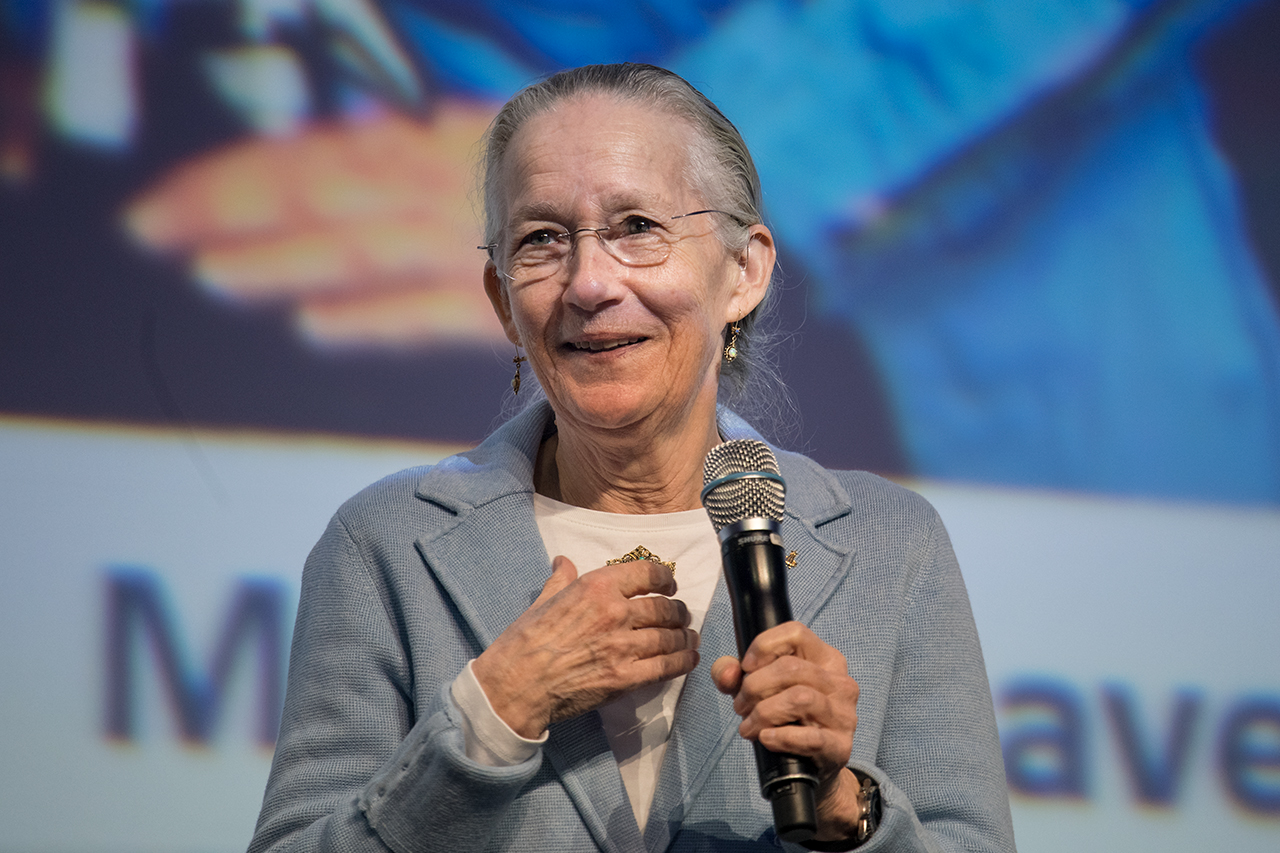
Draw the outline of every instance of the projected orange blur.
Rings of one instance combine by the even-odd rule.
[[[480,233],[470,195],[477,144],[497,107],[455,100],[441,102],[427,122],[389,113],[341,124],[314,125],[288,137],[260,137],[238,142],[181,164],[129,203],[123,215],[127,230],[145,247],[186,257],[194,277],[210,292],[247,305],[284,301],[292,307],[299,331],[306,339],[325,345],[391,347],[506,342],[480,285],[484,255],[476,250]]]

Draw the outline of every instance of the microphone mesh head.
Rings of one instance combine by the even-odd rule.
[[[783,516],[785,497],[785,485],[779,480],[749,477],[730,480],[703,492],[702,501],[717,532],[724,527],[747,518],[768,518],[780,523]],[[780,475],[776,457],[769,447],[757,440],[741,439],[720,444],[709,452],[704,463],[704,486],[729,475],[758,472]]]

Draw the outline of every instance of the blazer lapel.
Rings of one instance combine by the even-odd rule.
[[[647,853],[659,853],[670,846],[703,786],[737,732],[740,719],[733,711],[730,699],[717,691],[710,678],[710,665],[722,655],[738,656],[728,591],[722,579],[718,584],[701,635],[701,664],[685,681],[644,837]],[[782,472],[788,484],[787,511],[782,524],[783,548],[797,552],[797,566],[788,570],[787,583],[794,618],[808,625],[835,591],[845,575],[853,554],[824,541],[819,534],[820,525],[850,511],[848,497],[831,476],[806,458],[779,453]],[[742,784],[758,785],[754,775]]]
[[[711,663],[723,655],[737,655],[730,604],[722,578],[717,585],[701,634],[701,663],[686,679],[676,711],[644,835],[645,848],[650,853],[665,850],[679,831],[693,802],[736,730],[739,718],[734,713],[730,701],[714,687],[709,675]]]
[[[641,834],[614,756],[609,745],[598,714],[593,711],[552,726],[545,752],[600,849],[612,853],[638,853],[644,848]]]
[[[550,574],[550,562],[533,517],[531,476],[532,463],[547,415],[530,425],[531,412],[520,415],[473,452],[441,463],[419,484],[419,498],[435,503],[447,511],[439,528],[420,537],[416,544],[429,572],[448,595],[480,645],[485,649],[535,600]],[[605,851],[641,851],[642,841],[626,792],[598,715],[593,712],[553,725],[544,751],[598,846]]]

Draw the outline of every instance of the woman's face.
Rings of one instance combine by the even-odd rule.
[[[555,274],[536,280],[508,279],[491,263],[485,270],[486,288],[510,339],[523,348],[558,417],[589,428],[623,428],[654,419],[682,424],[698,405],[714,411],[723,328],[748,313],[762,299],[774,257],[768,229],[755,225],[751,242],[740,257],[729,253],[716,235],[716,213],[671,221],[671,235],[677,238],[666,261],[657,266],[629,267],[612,257],[592,234],[577,235],[572,253]],[[544,228],[559,231],[601,227],[634,216],[661,223],[708,206],[689,182],[687,152],[694,132],[683,122],[648,107],[599,94],[571,98],[527,121],[511,142],[504,166],[505,224],[494,262],[505,271],[515,246]]]

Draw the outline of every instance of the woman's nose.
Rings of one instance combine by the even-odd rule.
[[[567,278],[564,296],[566,302],[584,311],[593,312],[622,299],[626,289],[621,281],[624,266],[609,254],[604,245],[602,237],[598,232],[585,229],[575,235],[575,243],[567,260]]]

